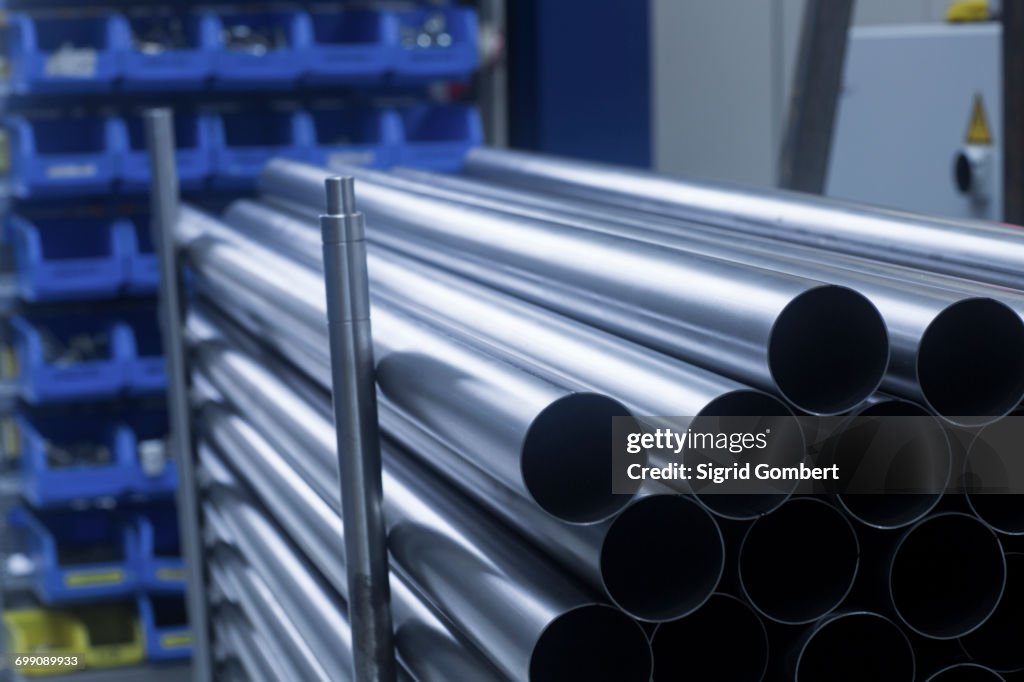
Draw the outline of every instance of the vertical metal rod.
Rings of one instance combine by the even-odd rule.
[[[376,398],[364,218],[356,209],[353,177],[333,177],[326,179],[326,214],[320,217],[332,371],[333,400],[339,459],[349,599],[349,615],[352,631],[355,679],[361,682],[394,682],[397,676],[390,605],[388,557],[382,503],[381,454]]]
[[[199,520],[199,509],[193,453],[184,347],[179,280],[174,238],[179,202],[179,190],[176,170],[173,113],[168,109],[152,109],[145,112],[145,135],[150,157],[151,181],[150,199],[152,236],[158,252],[160,268],[159,305],[158,309],[169,389],[167,399],[170,427],[170,444],[178,470],[177,506],[183,556],[187,570],[187,604],[193,644],[192,679],[196,682],[212,682],[205,580]]]

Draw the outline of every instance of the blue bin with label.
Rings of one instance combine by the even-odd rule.
[[[306,111],[246,111],[222,114],[215,119],[213,140],[214,154],[214,185],[227,189],[238,189],[251,188],[264,165],[274,156],[284,156],[298,160],[307,161],[312,150],[313,140],[312,124]]]
[[[153,661],[163,661],[187,659],[192,655],[192,637],[189,625],[184,595],[161,595],[149,594],[138,597],[138,608],[140,620],[143,629],[147,659]]]
[[[214,78],[218,87],[253,89],[266,88],[287,88],[296,84],[306,68],[305,54],[309,47],[311,36],[311,22],[308,14],[298,10],[226,12],[219,15],[220,36],[213,60]]]
[[[7,120],[10,156],[10,172],[13,194],[18,199],[110,193],[119,174],[125,136],[122,121],[115,117],[89,117],[31,120],[21,117],[12,117]]]
[[[311,44],[305,52],[307,81],[313,83],[363,83],[381,81],[393,68],[394,49],[398,39],[398,22],[394,13],[378,9],[347,9],[339,11],[324,12],[311,14],[312,26]]]
[[[23,529],[27,552],[33,563],[32,585],[36,595],[44,605],[52,605],[90,600],[110,599],[132,596],[138,588],[137,572],[138,554],[133,532],[118,516],[102,509],[68,510],[30,510],[24,507],[14,507],[9,516],[12,527]]]
[[[130,329],[125,325],[103,315],[79,315],[13,316],[10,321],[20,394],[29,403],[38,404],[110,398],[120,393],[127,384],[128,361],[134,358],[134,343]]]
[[[162,345],[162,339],[155,310],[128,313],[119,317],[120,321],[128,330],[129,348],[126,361],[127,375],[126,388],[131,395],[166,391],[167,381]]]
[[[145,14],[128,15],[121,23],[126,34],[122,43],[125,47],[120,53],[123,87],[127,90],[151,91],[156,90],[201,90],[213,73],[213,59],[220,41],[220,21],[215,15],[207,13],[156,13],[148,10]]]
[[[439,171],[456,171],[461,168],[465,156],[471,148],[483,144],[483,128],[476,108],[462,105],[446,105],[436,106],[424,105],[407,109],[402,112],[403,130],[403,140],[400,147],[397,162],[401,165]]]
[[[126,255],[116,220],[94,218],[30,220],[18,215],[8,217],[7,232],[13,253],[14,268],[20,296],[25,300],[33,302],[109,298],[115,296],[126,282]]]
[[[133,216],[117,220],[118,237],[121,243],[121,250],[127,262],[126,289],[130,294],[146,294],[155,292],[158,288],[160,276],[159,262],[152,239],[150,220],[147,216]]]
[[[134,444],[128,428],[111,420],[76,414],[56,416],[42,414],[33,416],[18,415],[15,420],[19,436],[21,490],[26,500],[35,508],[65,506],[73,502],[98,498],[116,498],[131,492],[136,482],[138,468],[133,453]]]
[[[7,18],[7,43],[11,74],[10,79],[12,91],[22,95],[54,93],[61,94],[113,91],[120,75],[118,55],[123,45],[123,31],[119,23],[124,20],[117,15],[41,18],[15,12]]]
[[[132,523],[139,549],[139,574],[140,588],[148,592],[163,594],[182,594],[186,587],[184,562],[182,558],[176,508],[171,503],[159,506],[153,506],[136,515]]]
[[[135,476],[132,486],[133,493],[146,498],[164,498],[175,494],[178,481],[176,468],[167,444],[169,430],[166,413],[162,411],[146,411],[127,415],[125,419],[131,434],[130,448],[135,466]]]
[[[186,112],[176,112],[174,118],[175,140],[175,157],[180,188],[184,190],[195,190],[202,189],[212,174],[212,120],[209,115]],[[122,189],[129,192],[145,192],[149,190],[150,180],[150,162],[146,143],[144,123],[141,117],[135,116],[125,119],[126,145],[120,176]]]
[[[392,164],[401,141],[402,131],[401,119],[396,111],[365,108],[311,109],[310,114],[315,136],[315,143],[310,156],[311,163],[332,169],[340,165],[358,165],[373,168],[385,167]]]
[[[418,82],[434,80],[467,80],[477,68],[479,62],[478,47],[478,20],[476,11],[472,8],[450,5],[439,7],[422,7],[397,13],[399,39],[394,49],[395,77],[400,82]]]

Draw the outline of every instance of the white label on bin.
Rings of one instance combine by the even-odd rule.
[[[81,164],[58,164],[47,167],[47,177],[53,179],[82,178],[95,176],[98,171],[97,164],[87,163]]]
[[[46,59],[45,72],[47,76],[57,76],[87,78],[95,76],[97,68],[97,50],[89,48],[78,48],[66,46],[61,48]]]

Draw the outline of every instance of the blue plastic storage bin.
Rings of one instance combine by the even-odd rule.
[[[10,513],[11,526],[23,529],[28,553],[34,564],[32,580],[37,597],[46,605],[80,601],[132,596],[138,586],[136,570],[138,554],[131,529],[115,515],[102,509],[45,511],[16,507]]]
[[[28,302],[107,298],[116,295],[126,280],[126,254],[123,250],[123,241],[118,235],[117,222],[109,219],[56,219],[31,221],[18,215],[8,217],[8,234],[12,248],[15,272],[20,296]]]
[[[184,595],[143,595],[138,598],[138,612],[143,629],[147,659],[153,661],[161,661],[185,659],[191,657],[192,637],[189,627]]]
[[[393,163],[401,140],[402,132],[401,120],[396,111],[362,108],[313,110],[309,112],[314,130],[315,144],[310,157],[311,162],[331,169],[339,165],[353,164],[376,168],[386,167]]]
[[[8,16],[7,39],[10,62],[12,90],[18,94],[96,92],[113,90],[119,75],[118,54],[122,46],[121,39],[123,35],[118,25],[120,18],[115,15],[69,18],[34,18],[21,13]]]
[[[396,16],[391,12],[374,9],[350,9],[311,14],[312,34],[310,47],[305,51],[307,81],[315,83],[364,83],[382,80],[393,67],[394,50],[398,40],[398,25]]]
[[[226,13],[219,15],[220,36],[213,60],[214,76],[218,85],[239,88],[283,88],[291,86],[301,77],[306,66],[305,54],[310,45],[311,27],[309,15],[301,11],[280,10],[275,11]],[[249,47],[232,47],[233,43]]]
[[[16,316],[11,318],[10,323],[13,334],[13,347],[18,368],[18,383],[21,396],[29,403],[35,404],[114,397],[125,387],[128,361],[133,358],[134,343],[129,328],[110,319],[95,315],[49,315],[36,317]],[[102,342],[96,356],[82,361],[74,361],[74,356],[62,357],[48,357],[44,341],[48,336],[55,344],[66,348],[70,341],[88,338],[99,338]]]
[[[63,414],[59,417],[38,415],[30,418],[20,414],[16,419],[19,435],[22,493],[33,508],[66,505],[74,501],[103,497],[119,497],[132,491],[136,484],[138,465],[134,455],[134,440],[128,428],[122,424],[89,416]],[[107,452],[103,461],[72,461],[76,448],[105,448]]]
[[[137,494],[147,498],[159,498],[173,495],[177,487],[177,470],[168,450],[167,441],[169,431],[166,414],[162,411],[137,413],[126,417],[131,436],[130,448],[135,465],[132,489]],[[156,458],[150,448],[157,448]]]
[[[150,220],[145,215],[118,220],[118,233],[122,244],[121,249],[127,261],[126,288],[131,293],[142,294],[155,292],[158,288],[160,276],[159,262],[152,239]]]
[[[167,384],[160,330],[154,309],[122,315],[120,319],[129,331],[130,348],[126,364],[127,372],[127,388],[130,393],[141,394],[164,391]]]
[[[172,505],[167,504],[159,507],[155,506],[137,515],[133,522],[133,526],[139,551],[139,580],[141,589],[150,592],[164,594],[181,594],[186,589],[184,563],[182,558],[176,508]]]
[[[175,156],[180,188],[187,190],[201,189],[209,179],[212,169],[211,116],[184,112],[176,112],[174,118],[176,152]],[[150,181],[150,162],[145,139],[144,122],[140,117],[131,117],[125,120],[126,149],[120,175],[123,190],[131,192],[148,192]]]
[[[214,184],[224,188],[249,188],[267,161],[276,156],[286,156],[299,160],[308,160],[312,150],[313,138],[312,124],[307,112],[265,111],[248,111],[221,115],[215,119],[213,140],[214,154]]]
[[[469,8],[450,5],[445,7],[419,8],[397,13],[399,39],[394,51],[395,77],[402,82],[446,79],[455,80],[467,80],[478,66],[478,23],[476,10]]]
[[[216,16],[208,13],[178,13],[156,14],[150,11],[142,15],[130,15],[122,19],[121,25],[125,35],[123,42],[125,47],[120,54],[124,88],[128,90],[201,90],[213,72],[213,60],[220,38],[220,22]],[[170,49],[161,49],[156,46],[170,38],[178,42]]]
[[[461,105],[423,106],[411,108],[402,112],[403,128],[403,141],[399,150],[398,164],[440,171],[455,171],[461,168],[466,153],[473,147],[483,143],[483,131],[478,112],[475,108]]]
[[[12,191],[17,198],[27,198],[109,193],[119,173],[124,141],[123,121],[113,117],[104,118],[92,117],[29,120],[22,117],[11,117],[8,122]]]

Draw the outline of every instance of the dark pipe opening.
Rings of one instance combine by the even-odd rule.
[[[615,682],[649,682],[652,671],[651,650],[645,633],[637,623],[620,611],[608,606],[593,604],[578,607],[558,617],[547,626],[535,646],[531,657],[529,678],[531,682],[563,682],[567,680],[579,680]]]
[[[838,502],[851,516],[867,525],[884,529],[898,528],[919,521],[939,502],[951,476],[952,458],[949,442],[942,424],[925,409],[913,403],[901,400],[883,400],[858,411],[830,444],[830,459],[845,472],[871,473],[879,479],[865,482],[863,478],[858,479],[859,491],[850,492],[840,487],[837,493]],[[887,492],[863,492],[863,487],[876,487],[880,490],[911,490],[907,493]],[[860,467],[868,457],[880,466],[867,469]]]
[[[603,520],[625,507],[632,498],[628,495],[613,493],[612,431],[614,417],[630,417],[628,410],[618,402],[602,395],[587,393],[576,393],[561,398],[544,409],[531,425],[524,441],[521,456],[521,469],[525,485],[538,505],[554,516],[570,523],[587,523]]]
[[[899,627],[884,617],[870,613],[852,613],[834,617],[819,627],[806,642],[798,655],[795,678],[796,682],[866,682],[911,682],[915,675],[915,660],[911,644]]]
[[[1024,345],[1024,323],[1015,311],[1002,303],[988,298],[974,298],[957,302],[940,313],[927,328],[920,342],[917,364],[918,381],[926,400],[935,412],[959,424],[973,426],[989,423],[1013,410],[1024,398],[1024,353],[1019,352]]]
[[[651,642],[654,659],[653,682],[675,682],[679,680],[761,680],[766,672],[769,647],[766,630],[759,616],[742,601],[730,595],[718,593],[713,595],[699,610],[685,618],[659,624],[653,635]]]
[[[813,414],[832,415],[852,409],[877,389],[888,365],[889,354],[888,335],[883,319],[873,304],[862,295],[848,288],[836,286],[821,286],[804,292],[791,301],[779,315],[772,329],[768,349],[768,362],[771,374],[783,396],[798,408]]]
[[[1004,592],[997,608],[983,624],[960,640],[962,648],[972,659],[1001,672],[1011,672],[1024,671],[1024,649],[1021,645],[1022,619],[1024,612],[1024,554],[1010,553],[1005,555],[1007,576]]]
[[[893,605],[901,619],[911,628],[923,636],[938,639],[949,639],[965,635],[984,622],[993,612],[999,603],[1006,581],[1006,568],[1001,545],[993,531],[973,517],[958,513],[945,513],[923,520],[909,530],[897,544],[890,567],[889,588]]]
[[[969,506],[980,519],[998,532],[1008,535],[1024,535],[1024,475],[1024,460],[1020,456],[1020,445],[1024,437],[1024,412],[1016,409],[1011,415],[985,427],[972,442],[966,458],[964,484]]]
[[[927,678],[926,682],[1004,682],[1004,678],[993,670],[974,664],[961,664],[946,668]]]
[[[724,543],[717,524],[712,516],[695,502],[677,495],[656,495],[638,499],[615,518],[607,532],[602,546],[600,564],[605,588],[612,601],[630,615],[641,620],[660,621],[679,618],[699,608],[716,589],[724,567]]]
[[[789,501],[773,513],[759,519],[750,526],[741,544],[739,556],[739,577],[742,590],[755,608],[770,619],[789,624],[809,623],[821,617],[839,605],[851,589],[857,572],[859,560],[859,544],[853,527],[841,512],[825,502],[812,498],[797,498]]]
[[[729,419],[725,421],[723,430],[715,419],[735,417],[742,419],[742,427],[734,430],[759,432],[771,427],[772,435],[768,447],[757,454],[758,461],[784,467],[797,466],[805,457],[806,445],[800,424],[782,401],[763,392],[749,389],[734,391],[715,398],[693,419],[692,429],[703,430],[703,423],[708,423],[708,431],[729,430]],[[784,492],[756,494],[715,493],[719,488],[712,484],[703,485],[698,481],[692,481],[691,486],[696,497],[711,512],[723,518],[737,520],[754,519],[775,510],[785,502],[797,485],[799,481],[778,481],[779,485],[787,488]],[[699,462],[690,452],[684,451],[683,462],[693,468]]]

